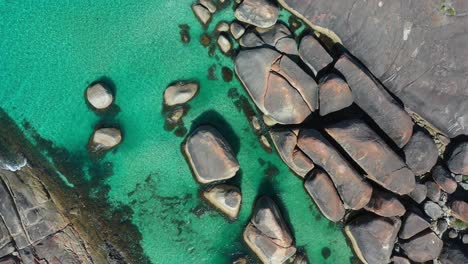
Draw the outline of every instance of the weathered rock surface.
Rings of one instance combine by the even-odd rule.
[[[235,69],[238,76],[249,94],[257,106],[264,114],[277,123],[284,124],[297,124],[301,123],[317,108],[318,100],[318,92],[317,85],[313,79],[309,76],[295,63],[287,57],[271,49],[265,48],[244,50],[239,53],[235,61],[236,65]]]
[[[436,220],[442,217],[443,213],[443,212],[440,206],[434,202],[430,201],[427,201],[424,205],[424,211],[431,219]]]
[[[434,168],[432,172],[432,176],[434,180],[441,189],[450,194],[454,193],[456,191],[457,187],[457,182],[451,177],[450,172],[441,165],[439,165]]]
[[[414,190],[409,193],[409,195],[415,202],[419,203],[423,202],[426,198],[427,194],[427,187],[423,184],[416,184]]]
[[[319,111],[321,116],[343,109],[349,106],[353,103],[353,96],[346,82],[336,74],[329,74],[320,80],[319,89],[319,105],[320,103]]]
[[[407,258],[399,256],[393,256],[392,259],[392,264],[411,264],[411,263]]]
[[[419,129],[415,130],[410,140],[403,149],[405,156],[405,161],[408,166],[417,176],[422,175],[428,172],[433,168],[437,161],[439,155],[437,147],[433,139],[424,131]]]
[[[324,68],[331,63],[332,63],[333,59],[323,45],[322,45],[315,35],[305,35],[301,40],[299,47],[299,54],[301,58],[315,74]]]
[[[209,10],[210,13],[215,13],[217,9],[217,8],[213,1],[211,0],[200,0],[200,4],[204,6],[205,8]]]
[[[280,264],[284,262],[296,253],[296,250],[293,239],[287,226],[283,219],[281,214],[276,204],[269,197],[263,196],[256,201],[251,220],[245,229],[243,234],[244,240],[247,244],[263,263]]]
[[[224,54],[228,54],[231,50],[232,49],[232,45],[229,39],[225,36],[221,34],[221,35],[218,36],[217,43],[220,49]]]
[[[430,227],[430,223],[429,223],[423,218],[417,214],[412,212],[409,212],[405,217],[403,221],[402,226],[400,230],[399,237],[402,239],[408,239],[421,232]]]
[[[330,176],[345,205],[352,209],[357,210],[363,208],[370,200],[372,192],[372,188],[332,145],[329,141],[324,138],[317,130],[311,129],[304,129],[300,131],[298,141],[298,147],[317,165],[323,168]]]
[[[439,257],[439,261],[443,264],[453,264],[464,263],[468,263],[468,251],[461,246],[459,245],[453,244],[449,244],[445,243],[441,253]]]
[[[454,174],[468,175],[468,142],[462,142],[457,145],[449,155],[447,163],[449,168],[451,172],[456,173]]]
[[[368,173],[369,178],[391,191],[401,195],[408,194],[414,189],[415,183],[415,177],[413,173],[402,160],[364,121],[357,119],[342,121],[326,128],[326,132],[337,141],[356,163],[360,165],[362,169]]]
[[[427,190],[427,198],[434,202],[438,202],[440,199],[441,195],[441,191],[440,187],[436,183],[432,181],[429,181],[425,183]]]
[[[453,201],[451,204],[450,208],[452,211],[452,215],[466,223],[468,223],[468,203],[463,201],[458,201],[460,200],[456,201]]]
[[[304,182],[304,187],[319,209],[324,216],[331,221],[336,222],[340,221],[345,215],[345,210],[342,202],[337,192],[333,183],[327,173],[317,168],[311,172],[311,173]]]
[[[295,0],[279,0],[279,3],[321,31],[331,30],[339,36],[344,46],[365,65],[388,89],[402,100],[406,107],[420,115],[450,137],[468,133],[468,91],[466,87],[466,73],[468,69],[466,62],[468,40],[465,28],[468,23],[468,16],[454,14],[463,14],[467,9],[465,1],[444,1],[446,7],[452,5],[454,9],[444,8],[440,0],[419,1],[381,1],[377,0],[363,1]],[[453,10],[452,15],[446,10]],[[349,82],[352,89],[354,84]],[[400,122],[399,118],[393,120]]]
[[[270,130],[270,136],[279,154],[282,159],[288,166],[288,167],[298,175],[304,177],[314,168],[314,164],[297,146],[297,136],[294,132],[287,128],[274,128]]]
[[[440,254],[442,250],[443,244],[442,240],[434,233],[430,231],[422,234],[417,235],[406,242],[401,243],[401,247],[410,260],[417,262],[424,262],[436,259]]]
[[[207,8],[200,4],[196,4],[192,6],[192,10],[197,18],[200,22],[201,24],[205,26],[208,25],[211,20],[211,14],[209,10]]]
[[[195,96],[198,91],[199,87],[198,83],[194,82],[179,81],[174,84],[167,87],[164,93],[164,103],[169,106],[187,103],[189,101]]]
[[[413,123],[410,117],[404,110],[391,96],[391,95],[365,72],[360,65],[348,56],[344,55],[335,63],[335,68],[339,70],[345,77],[351,89],[354,98],[354,102],[370,116],[376,123],[399,147],[403,147],[411,138],[413,127]]]
[[[239,164],[230,146],[224,138],[214,127],[208,126],[201,126],[190,134],[187,139],[184,147],[184,151],[187,157],[189,163],[198,182],[203,183],[209,183],[233,178],[239,169]]]
[[[242,25],[238,22],[235,21],[231,23],[230,28],[231,35],[236,39],[238,39],[242,37],[245,32],[245,29],[243,25]]]
[[[231,219],[237,219],[240,209],[242,197],[239,188],[229,185],[221,184],[211,188],[208,190],[203,192],[203,197],[216,208],[226,215]]]
[[[122,140],[122,136],[121,131],[117,128],[100,128],[95,131],[92,136],[90,142],[90,146],[91,150],[95,152],[104,151],[111,149],[115,147],[120,144]]]
[[[385,191],[381,191],[374,189],[372,196],[369,202],[365,207],[366,210],[374,213],[378,215],[386,217],[399,216],[403,216],[406,211],[405,206],[400,202],[396,196],[391,193]]]
[[[87,99],[90,105],[99,110],[105,109],[107,108],[113,103],[114,99],[112,92],[106,87],[103,84],[99,83],[95,83],[87,88],[86,93]]]
[[[272,26],[277,22],[279,12],[279,8],[272,2],[268,0],[244,0],[235,11],[235,15],[238,20],[261,28],[267,28]]]
[[[273,26],[269,28],[264,29],[256,28],[247,32],[240,40],[240,46],[248,48],[261,47],[266,45],[277,50],[282,53],[293,55],[298,55],[298,51],[297,44],[293,37],[292,33],[287,26],[281,23],[278,23]]]
[[[401,225],[400,219],[396,218],[387,218],[371,215],[364,215],[352,221],[345,226],[345,232],[351,241],[354,250],[361,261],[370,264],[385,264],[390,262],[391,253],[392,253],[396,237]]]

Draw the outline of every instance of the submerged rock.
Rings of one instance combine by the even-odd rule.
[[[238,7],[235,12],[235,15],[238,20],[261,28],[267,28],[273,26],[276,22],[278,18],[279,12],[279,8],[272,2],[268,0],[244,0]]]
[[[345,215],[345,210],[342,202],[332,182],[327,173],[317,168],[310,174],[304,182],[304,187],[319,209],[324,216],[331,221],[336,222],[340,221]]]
[[[356,163],[360,165],[363,170],[368,174],[368,178],[371,179],[387,189],[398,194],[402,195],[410,193],[415,188],[415,177],[413,172],[408,168],[404,162],[363,120],[356,119],[339,122],[324,129],[328,134],[337,141]]]
[[[237,219],[240,209],[242,197],[238,187],[222,184],[213,187],[208,190],[203,192],[203,197],[208,201],[216,208],[226,215],[231,219]]]
[[[112,92],[106,87],[103,84],[99,83],[95,83],[87,88],[86,92],[86,96],[88,101],[90,105],[94,107],[95,109],[102,110],[107,108],[113,103],[114,99]]]
[[[430,227],[430,223],[417,214],[412,212],[411,212],[406,215],[404,220],[400,231],[399,236],[402,239],[408,239],[421,232]]]
[[[270,130],[270,136],[279,154],[282,159],[288,166],[288,167],[298,175],[304,177],[314,168],[314,164],[297,146],[297,136],[294,132],[287,128],[275,128]]]
[[[194,82],[179,81],[166,88],[164,95],[164,103],[169,106],[187,103],[189,101],[195,96],[198,91],[199,87],[198,83]]]
[[[122,135],[120,129],[116,128],[100,128],[95,131],[91,138],[90,142],[90,146],[93,151],[96,152],[108,150],[113,148],[120,144],[122,140]]]
[[[392,264],[411,264],[411,263],[407,258],[400,256],[393,256],[392,259]]]
[[[361,261],[370,264],[386,264],[390,262],[390,258],[394,247],[395,240],[401,224],[400,218],[387,218],[371,215],[364,215],[352,221],[345,226],[345,232],[351,241],[354,250]]]
[[[456,173],[454,174],[468,175],[468,142],[462,142],[457,145],[453,150],[448,157],[448,159],[447,163],[449,168],[451,172]]]
[[[192,6],[192,9],[195,15],[202,25],[206,26],[211,20],[211,12],[201,4],[196,4]]]
[[[378,215],[386,217],[399,216],[403,216],[406,211],[405,206],[400,202],[396,196],[391,193],[374,189],[372,196],[369,202],[365,207],[366,210],[374,213]]]
[[[323,116],[333,112],[335,112],[345,108],[349,106],[353,103],[353,97],[348,85],[342,78],[335,74],[330,74],[321,79],[319,87],[319,98],[320,108],[319,106],[320,115]]]
[[[422,175],[428,172],[433,168],[437,161],[439,155],[437,147],[433,139],[425,132],[421,130],[415,130],[410,140],[407,144],[403,149],[405,156],[405,160],[407,165],[417,176]]]
[[[259,109],[274,122],[282,124],[297,124],[301,123],[317,108],[318,94],[317,83],[309,76],[295,63],[287,57],[271,49],[265,48],[244,50],[239,53],[235,61],[236,65],[235,69],[236,73],[251,97]]]
[[[263,196],[256,201],[251,220],[250,221],[244,231],[243,236],[245,242],[260,259],[263,263],[276,264],[282,264],[296,253],[296,247],[294,246],[294,242],[289,230],[277,206],[269,197]]]
[[[189,163],[194,173],[196,180],[201,183],[209,183],[229,179],[235,176],[235,175],[239,169],[239,164],[231,148],[224,138],[214,127],[208,126],[201,126],[190,134],[187,139],[184,147],[184,151],[187,157]]]
[[[361,66],[349,56],[344,55],[336,62],[335,66],[345,77],[351,89],[354,98],[354,102],[372,118],[375,122],[399,147],[403,147],[410,139],[413,129],[413,124],[412,120],[408,114],[391,96],[391,95],[363,70]]]
[[[330,142],[321,135],[317,130],[311,129],[304,129],[299,132],[298,146],[315,164],[323,168],[330,176],[339,194],[345,205],[352,209],[357,210],[363,208],[370,200],[372,192],[372,188],[333,146]]]
[[[416,236],[410,239],[409,241],[401,243],[401,247],[410,260],[417,262],[424,262],[436,259],[440,254],[442,250],[443,244],[442,240],[433,232],[428,232]]]
[[[431,181],[427,181],[425,184],[425,185],[427,189],[427,198],[434,202],[438,202],[440,200],[441,194],[441,190],[439,186],[435,182]]]

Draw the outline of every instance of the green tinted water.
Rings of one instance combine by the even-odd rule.
[[[109,121],[119,123],[125,133],[124,141],[115,152],[107,154],[105,161],[112,163],[113,173],[104,183],[110,187],[108,198],[113,204],[130,205],[134,212],[132,220],[142,234],[141,245],[153,263],[227,263],[238,254],[246,251],[241,239],[242,229],[249,219],[253,203],[258,193],[274,192],[276,198],[286,210],[285,215],[289,220],[298,246],[304,248],[312,263],[348,263],[352,254],[339,227],[323,218],[304,191],[300,180],[294,176],[275,154],[264,152],[244,115],[227,92],[234,86],[240,95],[247,96],[238,81],[224,82],[221,76],[221,67],[226,66],[232,68],[233,62],[216,51],[215,56],[209,57],[207,48],[202,47],[198,41],[203,29],[192,15],[189,0],[128,0],[58,1],[0,0],[0,105],[22,128],[28,122],[32,129],[24,129],[28,136],[34,131],[57,146],[82,156],[87,156],[86,144],[93,129],[104,118],[89,110],[84,100],[84,90],[92,81],[105,76],[113,81],[117,89],[116,103],[121,110]],[[199,186],[195,182],[180,151],[181,137],[164,130],[164,117],[161,113],[162,94],[167,84],[180,79],[197,79],[201,86],[200,94],[190,103],[190,110],[184,118],[185,126],[190,129],[194,120],[217,125],[236,150],[242,171],[238,180],[243,193],[243,202],[239,220],[230,224],[217,212],[209,209],[198,196]],[[180,41],[179,24],[190,24],[191,43],[185,44]],[[210,28],[223,19],[230,21],[233,17],[232,9],[228,8],[215,16]],[[208,77],[208,69],[214,65],[216,80]]]

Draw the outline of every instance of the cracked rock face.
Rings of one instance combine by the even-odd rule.
[[[378,215],[386,217],[401,216],[405,214],[406,210],[404,205],[400,202],[396,196],[391,193],[384,191],[374,189],[372,196],[369,202],[366,206],[365,209]]]
[[[256,201],[251,220],[248,224],[244,231],[243,237],[248,246],[250,247],[263,263],[276,264],[280,264],[284,262],[295,254],[296,250],[293,239],[287,226],[276,204],[269,197],[263,196]]]
[[[418,1],[407,1],[403,0],[387,1],[374,0],[366,1],[293,0],[278,0],[281,5],[304,19],[310,24],[333,31],[340,37],[344,46],[355,56],[393,93],[401,99],[407,108],[419,114],[449,137],[454,137],[461,134],[468,134],[468,91],[466,87],[466,74],[468,67],[466,62],[468,37],[465,29],[468,22],[468,16],[452,16],[442,9],[440,0]],[[453,9],[462,13],[466,11],[466,1],[457,0],[453,1]]]
[[[350,239],[354,249],[359,259],[365,263],[372,264],[385,264],[390,262],[390,258],[394,247],[395,240],[401,225],[401,222],[399,218],[387,218],[371,215],[364,215],[352,221],[345,226],[345,233]]]
[[[235,176],[240,166],[230,146],[224,138],[214,127],[208,126],[202,126],[193,131],[188,137],[185,144],[184,149],[186,155],[197,181],[204,184],[229,179]]]
[[[249,48],[259,47],[267,45],[283,53],[293,55],[298,55],[298,50],[296,42],[293,37],[292,33],[287,26],[281,23],[278,23],[273,26],[265,29],[257,28],[248,32],[240,39],[239,43],[242,47]]]
[[[261,28],[267,28],[273,26],[276,22],[278,18],[279,9],[272,1],[268,0],[244,0],[235,11],[235,15],[238,20]]]
[[[317,85],[314,80],[301,69],[297,64],[287,57],[274,50],[266,48],[258,48],[260,49],[243,50],[236,56],[235,65],[236,73],[253,100],[257,106],[264,114],[277,123],[282,124],[301,124],[318,106],[318,92]]]

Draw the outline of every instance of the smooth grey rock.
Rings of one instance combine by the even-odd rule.
[[[102,84],[100,83],[95,83],[87,88],[86,93],[87,99],[90,105],[99,110],[105,109],[107,108],[113,103],[114,99],[112,92]]]
[[[468,175],[468,142],[462,142],[457,145],[449,155],[447,161],[448,166],[451,172],[456,173],[454,174]]]
[[[405,159],[406,163],[411,170],[415,173],[415,175],[419,176],[431,171],[437,161],[439,155],[437,147],[434,141],[427,132],[426,132],[421,129],[417,129],[419,130],[415,130],[409,141],[403,149],[405,155]]]
[[[430,223],[427,222],[427,221],[417,214],[412,212],[409,212],[404,218],[401,229],[400,230],[399,237],[403,239],[408,239],[421,232],[430,227]]]
[[[235,12],[235,15],[238,20],[261,28],[267,28],[273,26],[276,22],[278,18],[279,12],[279,8],[272,2],[268,0],[244,0],[238,7]]]
[[[457,183],[451,176],[450,172],[441,165],[439,165],[434,168],[432,172],[432,176],[434,180],[441,189],[450,194],[454,193],[456,191],[457,187]]]
[[[192,10],[195,15],[202,25],[204,26],[208,25],[211,20],[211,14],[209,10],[207,8],[200,4],[194,4],[196,5],[192,5]]]
[[[249,31],[241,38],[239,43],[243,47],[249,48],[260,47],[267,45],[279,51],[279,52],[291,55],[298,55],[298,51],[297,44],[293,37],[292,33],[287,26],[281,23],[278,23],[273,26],[269,28],[264,29],[258,28]]]
[[[301,40],[299,47],[299,54],[301,58],[314,73],[315,74],[324,68],[331,63],[332,63],[333,59],[323,45],[322,45],[315,35],[305,35]]]
[[[420,204],[420,203],[426,199],[427,195],[427,189],[426,185],[417,183],[419,184],[416,184],[414,190],[409,193],[409,196],[416,202]]]
[[[434,233],[429,231],[430,232],[420,234],[413,237],[409,240],[401,243],[401,247],[410,260],[417,262],[424,262],[436,259],[440,254],[442,250],[443,244],[442,240]]]
[[[184,151],[197,181],[204,184],[229,179],[235,176],[240,166],[231,148],[224,138],[214,127],[208,126],[201,126],[192,132],[187,139],[184,147]]]
[[[437,204],[431,201],[427,201],[424,205],[424,210],[427,216],[428,215],[431,219],[435,220],[440,218],[443,214],[443,212],[440,206]]]
[[[396,218],[388,218],[372,215],[364,215],[357,218],[349,223],[345,226],[345,233],[351,241],[354,250],[356,254],[362,262],[371,264],[386,264],[390,262],[390,258],[394,247],[395,240],[401,225],[400,219]]]
[[[229,185],[224,184],[220,184],[213,187],[203,192],[203,197],[211,204],[216,208],[226,215],[231,219],[237,219],[240,209],[242,197],[239,188]]]
[[[399,256],[393,256],[392,261],[393,261],[392,264],[411,264],[411,262],[406,258]]]
[[[240,22],[235,21],[231,23],[230,28],[231,35],[235,38],[233,39],[238,39],[242,37],[245,32],[245,30],[244,26],[239,23]]]
[[[385,188],[400,195],[408,194],[415,188],[415,178],[414,174],[407,166],[401,158],[390,148],[380,136],[376,133],[363,121],[359,119],[353,119],[351,120],[345,120],[326,127],[325,130],[333,139],[337,141],[358,165],[368,174],[368,178],[376,182]]]
[[[189,101],[196,95],[199,89],[199,85],[195,82],[183,81],[179,81],[166,88],[164,95],[164,103],[169,106],[187,103]]]
[[[324,116],[330,113],[338,111],[345,108],[349,106],[353,103],[353,96],[346,82],[337,75],[335,74],[329,74],[320,80],[319,89],[319,101],[320,105],[319,110],[321,116]]]
[[[432,181],[429,181],[425,183],[425,184],[427,188],[427,198],[434,202],[438,202],[440,200],[441,196],[441,192],[440,188],[436,183]]]
[[[111,149],[115,147],[121,143],[122,139],[122,135],[120,130],[116,128],[100,128],[95,131],[92,136],[90,141],[91,147],[91,149],[95,152],[103,151]]]

